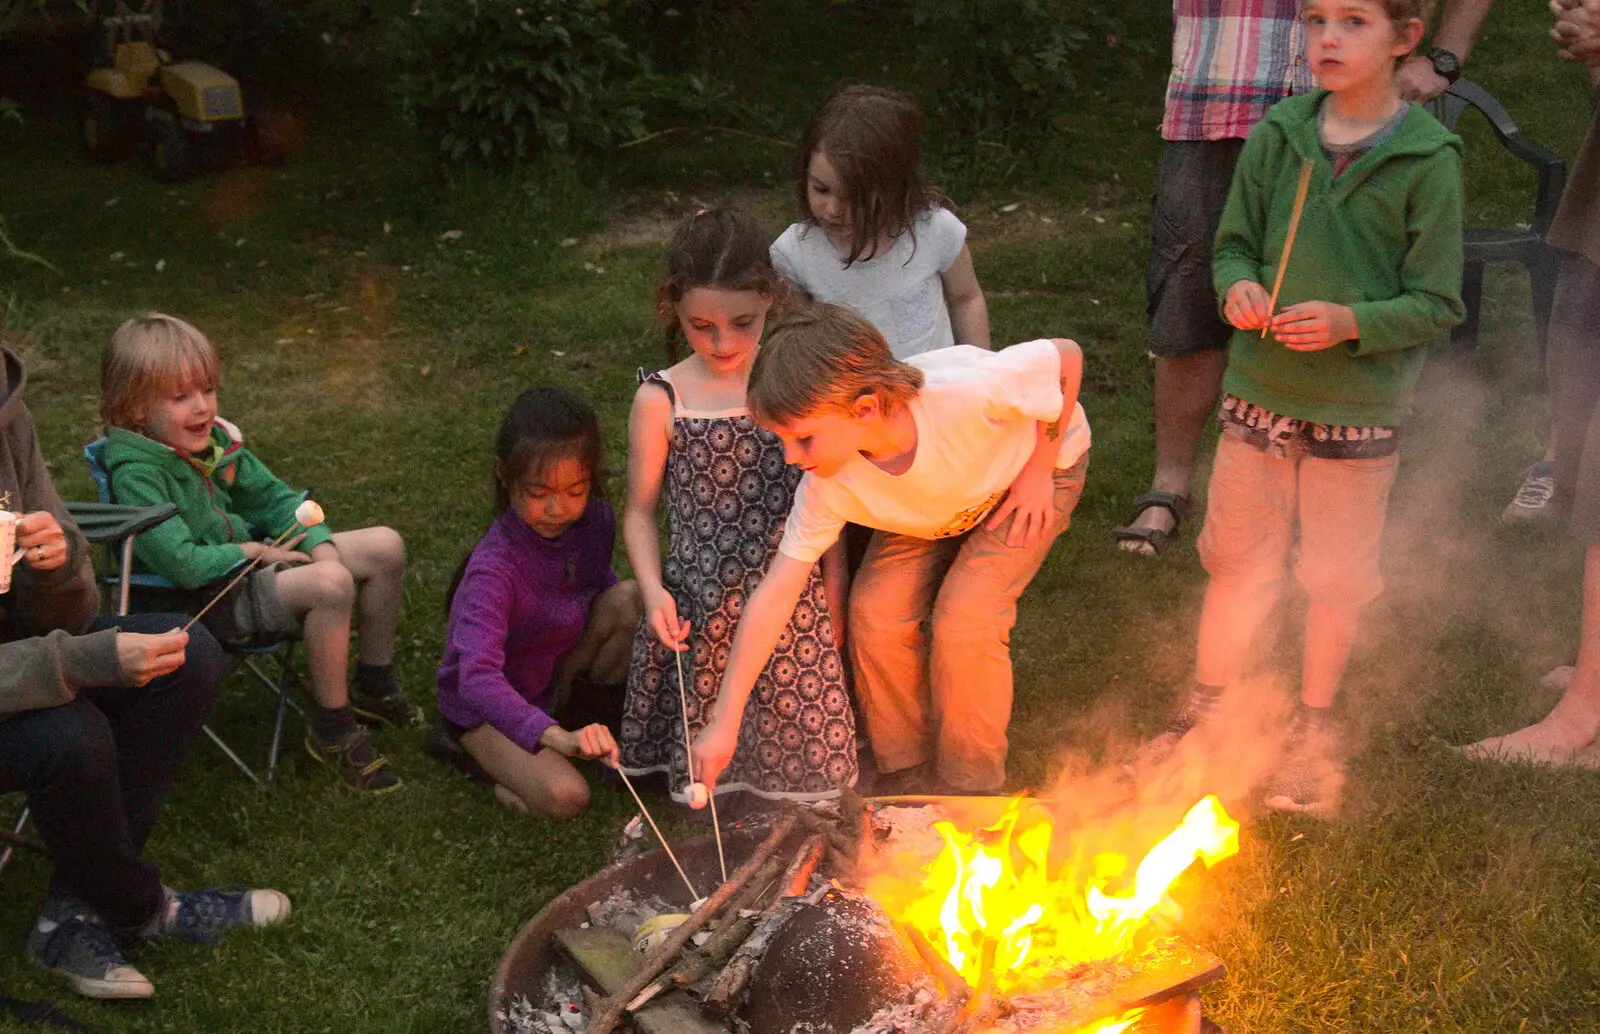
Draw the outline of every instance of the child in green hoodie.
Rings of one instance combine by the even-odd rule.
[[[392,662],[404,573],[404,547],[399,534],[384,526],[337,533],[318,523],[276,546],[270,543],[295,525],[295,510],[302,498],[243,446],[239,430],[216,415],[220,360],[211,343],[188,322],[155,313],[128,320],[116,331],[102,361],[102,411],[107,430],[104,458],[116,502],[137,505],[176,503],[180,516],[138,536],[135,553],[139,565],[193,592],[198,607],[226,585],[240,564],[256,559],[258,567],[205,615],[205,622],[225,641],[293,633],[305,639],[314,698],[308,717],[307,749],[316,759],[333,765],[346,784],[377,794],[401,785],[361,722],[414,728],[421,718],[393,678]],[[347,678],[352,614],[358,615],[359,661],[353,686]]]
[[[1307,0],[1307,55],[1320,89],[1276,104],[1252,133],[1242,151],[1216,241],[1213,273],[1223,316],[1236,330],[1230,342],[1218,447],[1198,549],[1210,578],[1200,621],[1194,684],[1177,718],[1143,753],[1146,758],[1166,757],[1182,737],[1214,716],[1224,689],[1239,680],[1253,635],[1276,602],[1298,530],[1296,575],[1308,594],[1301,687],[1283,757],[1266,790],[1268,808],[1327,816],[1336,809],[1343,776],[1330,714],[1362,611],[1382,590],[1378,549],[1402,431],[1429,342],[1463,318],[1460,141],[1420,107],[1400,100],[1393,73],[1422,37],[1426,0]],[[1310,174],[1292,250],[1287,245],[1304,169]],[[1268,290],[1282,267],[1281,291],[1273,310]]]

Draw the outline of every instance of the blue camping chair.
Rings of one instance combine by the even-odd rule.
[[[275,779],[282,744],[282,736],[287,710],[291,708],[303,716],[304,712],[295,701],[292,693],[299,685],[299,676],[295,666],[295,649],[299,639],[294,636],[283,636],[265,640],[221,641],[224,650],[247,668],[275,697],[272,733],[267,755],[264,780],[218,735],[207,725],[205,733],[239,770],[259,787]],[[116,564],[116,573],[105,577],[104,582],[120,585],[120,613],[126,613],[131,604],[142,610],[156,609],[162,598],[177,599],[183,591],[163,576],[133,570],[133,533],[119,539],[105,540]],[[110,475],[104,464],[104,437],[85,445],[83,455],[103,505],[112,505]]]

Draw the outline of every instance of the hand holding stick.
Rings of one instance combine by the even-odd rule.
[[[1274,284],[1270,297],[1267,313],[1267,322],[1262,326],[1261,338],[1265,338],[1270,330],[1284,276],[1288,265],[1307,195],[1313,167],[1311,160],[1302,160],[1292,211],[1283,251],[1279,260]]]
[[[318,503],[306,498],[297,507],[294,514],[295,520],[293,524],[274,540],[270,548],[280,547],[296,530],[322,524],[326,516]],[[190,619],[183,629],[186,632],[210,609],[259,564],[266,551],[252,559],[226,586]]]

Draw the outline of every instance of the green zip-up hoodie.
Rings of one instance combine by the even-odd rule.
[[[138,565],[165,577],[184,589],[196,588],[221,577],[245,557],[240,544],[277,536],[294,525],[294,512],[303,496],[273,475],[238,439],[234,432],[220,420],[212,428],[211,439],[223,452],[210,476],[196,459],[137,433],[114,427],[108,431],[104,456],[115,502],[143,506],[171,502],[179,507],[179,516],[139,535],[134,546]],[[309,528],[299,550],[306,553],[332,536],[325,524]]]
[[[1460,140],[1415,103],[1393,135],[1355,161],[1336,180],[1318,138],[1316,114],[1328,91],[1318,90],[1276,104],[1251,134],[1241,153],[1214,246],[1214,284],[1220,304],[1235,281],[1251,279],[1271,290],[1285,242],[1302,160],[1312,161],[1310,187],[1278,300],[1278,310],[1299,302],[1316,300],[1345,304],[1353,309],[1360,337],[1323,350],[1299,353],[1256,331],[1234,331],[1223,389],[1280,415],[1334,425],[1395,426],[1408,416],[1428,343],[1465,317],[1460,291],[1462,268]]]

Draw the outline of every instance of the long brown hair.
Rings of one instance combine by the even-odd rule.
[[[895,89],[852,83],[833,92],[803,131],[792,168],[801,223],[815,224],[808,199],[809,165],[816,152],[823,151],[843,183],[851,213],[851,244],[844,266],[872,257],[880,239],[910,232],[915,247],[915,223],[928,208],[948,204],[943,194],[923,181],[919,165],[920,110],[909,96]]]
[[[764,424],[786,424],[827,409],[845,409],[867,394],[877,394],[886,412],[908,403],[919,393],[924,379],[922,370],[895,359],[881,333],[871,323],[845,307],[823,303],[784,313],[768,323],[764,344],[753,362],[747,386],[747,404],[753,416]]]
[[[706,288],[722,291],[755,291],[780,302],[787,294],[786,284],[774,268],[770,257],[769,238],[753,215],[738,207],[718,207],[701,210],[677,228],[668,246],[667,275],[657,289],[657,314],[664,326],[667,353],[670,363],[678,360],[683,339],[676,306],[691,289]]]

